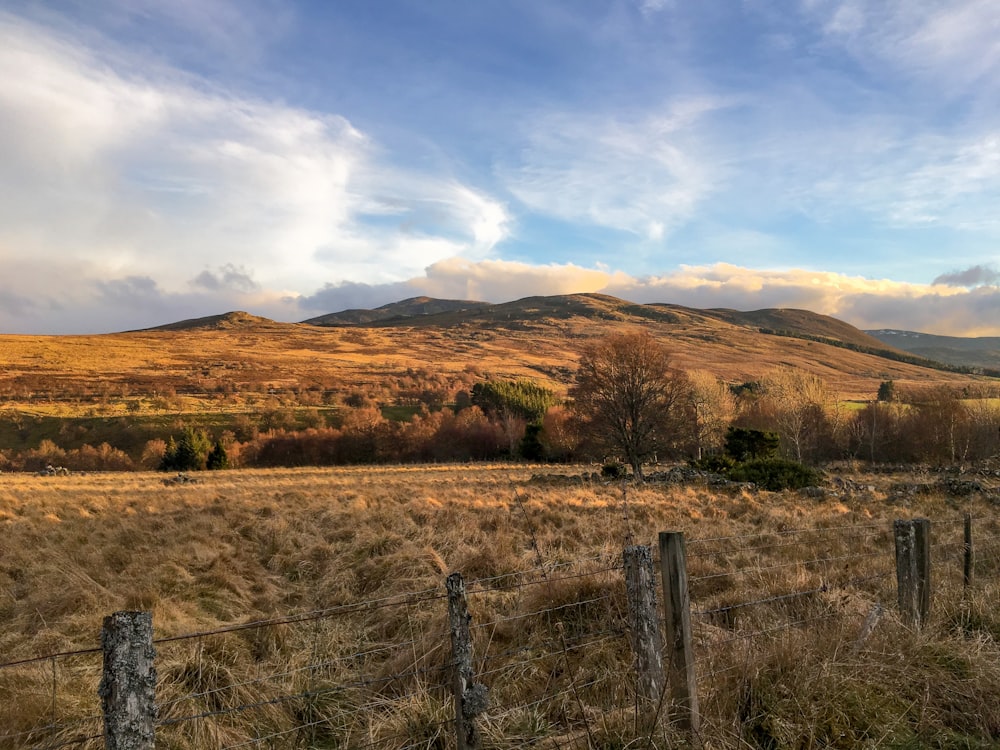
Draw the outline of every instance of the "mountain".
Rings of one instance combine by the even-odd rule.
[[[764,334],[798,337],[818,341],[835,342],[852,347],[885,350],[886,344],[842,321],[806,310],[794,309],[766,309],[745,312],[728,309],[697,309],[664,303],[638,304],[604,294],[583,293],[570,295],[534,296],[502,304],[468,301],[438,300],[425,297],[415,298],[369,310],[348,310],[302,321],[307,324],[326,326],[397,327],[403,326],[446,327],[474,325],[519,330],[576,319],[587,319],[604,322],[639,325],[654,323],[682,326],[698,324],[709,327],[719,327],[715,321]]]
[[[392,303],[373,309],[351,309],[316,317],[302,322],[309,325],[331,326],[367,325],[383,321],[392,321],[427,315],[452,312],[461,312],[489,306],[489,303],[473,301],[436,299],[424,296],[419,296]]]
[[[926,358],[956,366],[995,370],[1000,370],[1000,337],[955,337],[892,329],[866,330],[869,335],[883,343],[898,349]]]
[[[524,298],[503,304],[424,298],[405,300],[370,311],[352,311],[314,318],[310,324],[278,322],[240,312],[188,320],[141,331],[89,336],[0,336],[5,367],[0,368],[0,396],[9,406],[22,400],[33,410],[43,401],[64,404],[60,409],[91,409],[98,401],[116,409],[120,398],[173,399],[170,409],[277,408],[277,401],[328,406],[356,394],[391,400],[432,383],[443,388],[467,387],[482,377],[527,378],[564,394],[572,383],[582,349],[607,334],[642,328],[666,345],[678,369],[707,371],[731,384],[752,381],[779,367],[795,367],[822,377],[842,399],[873,399],[882,380],[894,380],[899,386],[964,385],[980,378],[947,370],[884,343],[836,319],[803,310],[704,310],[669,304],[640,304],[597,293]]]
[[[781,308],[783,309],[764,309],[745,312],[727,309],[713,309],[704,311],[736,325],[754,326],[764,332],[802,336],[808,338],[837,340],[846,344],[877,349],[884,349],[886,343],[844,322],[829,316],[822,315],[806,310]]]
[[[145,331],[176,331],[209,330],[258,329],[285,325],[264,317],[256,316],[243,311],[234,311],[223,314],[183,320],[173,323],[140,330]]]

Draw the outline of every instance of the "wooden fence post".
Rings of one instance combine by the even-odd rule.
[[[472,640],[469,626],[471,616],[468,611],[464,579],[460,573],[453,573],[446,578],[449,610],[449,624],[453,657],[455,668],[453,683],[457,745],[458,750],[479,750],[481,738],[475,720],[477,716],[485,711],[488,705],[488,691],[485,686],[474,682]]]
[[[898,604],[904,622],[913,627],[920,628],[928,619],[930,608],[930,522],[927,518],[913,520],[895,520],[894,525],[894,532],[896,556]]]
[[[700,731],[700,715],[698,699],[694,653],[691,629],[690,604],[686,566],[686,550],[683,532],[660,532],[659,537],[659,552],[665,611],[666,642],[668,658],[667,673],[673,699],[672,703],[676,708],[676,721],[681,729],[691,734],[693,740],[697,742]]]
[[[102,678],[98,689],[104,716],[105,750],[153,750],[155,742],[155,650],[153,644],[152,616],[150,612],[123,611],[104,617],[101,640],[104,655]]]
[[[638,682],[638,696],[647,701],[647,709],[651,703],[653,719],[661,702],[665,685],[662,658],[662,643],[656,604],[654,572],[650,546],[628,546],[623,550],[628,612],[628,623]]]
[[[964,551],[963,580],[964,588],[967,592],[974,582],[974,560],[975,562],[972,532],[972,517],[971,513],[966,513],[964,517]]]

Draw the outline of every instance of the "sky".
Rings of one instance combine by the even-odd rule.
[[[528,296],[590,292],[704,308],[807,308],[864,328],[895,328],[965,336],[1000,335],[1000,12],[991,0],[461,0],[0,0],[0,333],[71,334],[130,330],[239,309],[286,322],[418,296],[503,302]]]

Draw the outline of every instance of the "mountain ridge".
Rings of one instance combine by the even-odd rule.
[[[925,333],[898,329],[873,329],[864,332],[883,343],[915,355],[952,365],[995,370],[1000,368],[1000,337],[959,337]]]
[[[413,298],[383,306],[380,320],[342,325],[284,323],[240,312],[190,319],[141,331],[81,336],[0,336],[6,366],[0,371],[0,393],[11,404],[21,399],[32,408],[41,400],[73,403],[77,409],[94,397],[108,400],[113,393],[154,399],[168,393],[206,401],[209,411],[223,402],[263,404],[275,394],[292,394],[311,403],[336,401],[360,393],[386,399],[414,378],[452,384],[486,377],[530,379],[563,394],[572,384],[581,352],[589,345],[612,333],[644,329],[666,346],[677,369],[705,371],[730,384],[751,382],[778,368],[793,367],[823,378],[843,399],[873,399],[881,383],[891,379],[900,387],[948,386],[961,388],[983,378],[973,373],[947,369],[880,342],[844,322],[804,310],[772,309],[744,312],[723,309],[701,310],[668,303],[639,304],[605,295],[583,294],[531,297],[496,305],[449,300],[443,311],[433,298]]]
[[[838,319],[803,309],[787,308],[768,308],[751,311],[741,311],[725,308],[693,308],[670,303],[636,303],[609,295],[590,293],[564,295],[532,296],[509,302],[493,304],[475,301],[444,300],[422,297],[387,304],[370,310],[352,309],[312,318],[301,323],[322,326],[361,326],[387,327],[413,325],[426,326],[450,326],[474,323],[492,323],[498,326],[527,324],[544,320],[565,320],[575,317],[624,322],[653,322],[678,325],[713,319],[767,333],[797,333],[820,338],[835,339],[847,344],[884,349],[883,342]]]

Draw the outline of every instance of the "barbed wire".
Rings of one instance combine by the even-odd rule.
[[[713,550],[697,550],[687,555],[689,559],[701,559],[717,555],[721,555],[737,553],[744,553],[760,551],[770,551],[778,549],[801,546],[814,543],[813,540],[807,539],[793,541],[775,544],[761,545],[752,547],[726,548],[721,548]],[[857,534],[838,537],[837,541],[864,539],[869,539],[873,538],[874,534]]]
[[[707,610],[697,611],[692,611],[691,615],[708,616],[725,613],[735,610],[748,607],[773,603],[816,594],[828,591],[829,587],[824,583],[822,586],[809,590],[796,592],[792,592],[751,601],[748,601]]]
[[[530,658],[515,662],[507,663],[500,667],[494,669],[481,671],[476,675],[480,679],[510,670],[514,668],[531,664],[553,656],[557,656],[610,640],[614,637],[620,637],[625,633],[617,630],[611,629],[590,634],[584,637],[594,636],[592,640],[578,642],[556,651],[547,651]],[[513,654],[498,654],[495,658],[500,658]],[[489,658],[484,658],[483,663],[492,660]]]
[[[837,612],[829,612],[823,614],[794,621],[737,635],[720,641],[716,641],[711,644],[712,648],[743,640],[750,640],[761,636],[792,629],[799,626],[813,622],[829,619],[836,616]],[[710,654],[694,660],[696,664],[709,658],[714,655]]]
[[[557,563],[550,563],[522,571],[514,571],[489,577],[485,577],[469,580],[466,585],[467,593],[479,593],[483,591],[502,591],[506,587],[487,587],[486,584],[507,578],[529,575],[571,566],[586,562],[605,560],[610,560],[613,556],[606,553],[588,556]],[[472,591],[473,586],[482,586],[481,591]]]
[[[25,737],[33,734],[45,732],[65,731],[86,724],[94,723],[101,724],[103,717],[96,715],[67,722],[52,723],[17,732],[10,732],[4,729],[0,735],[0,740],[4,740]]]
[[[0,663],[0,669],[22,666],[57,659],[67,658],[75,656],[102,653],[102,648],[98,647],[93,648],[65,651],[32,657],[28,657],[3,663]]]
[[[613,598],[611,594],[604,594],[604,595],[585,600],[581,600],[525,613],[518,614],[500,618],[470,626],[470,630],[484,629],[506,623],[529,618],[595,603],[602,601],[609,601]]]
[[[600,678],[596,678],[587,682],[572,685],[561,691],[549,694],[537,700],[507,708],[499,713],[490,713],[488,717],[491,720],[500,720],[509,716],[517,711],[533,708],[560,697],[574,695],[579,691],[599,684],[610,677],[610,675]]]
[[[611,566],[558,577],[547,577],[529,581],[520,582],[501,588],[482,589],[467,591],[467,595],[487,594],[502,591],[509,591],[526,588],[531,586],[544,585],[594,576],[623,569],[624,565],[620,563]]]
[[[749,600],[706,610],[692,610],[690,614],[700,616],[710,616],[714,614],[722,614],[729,611],[759,605],[763,605],[810,595],[835,591],[871,581],[883,579],[895,575],[891,571],[867,576],[858,577],[835,583],[825,582],[820,586],[812,589],[776,595],[753,600]]]
[[[35,746],[35,750],[57,750],[58,748],[67,747],[74,745],[78,745],[83,743],[97,741],[105,739],[103,731],[101,734],[93,735],[86,737],[76,738],[69,740],[65,740],[56,744],[52,744],[41,746]]]
[[[362,679],[351,683],[344,683],[324,688],[305,691],[293,694],[285,694],[269,699],[222,708],[209,710],[189,716],[158,720],[155,726],[170,726],[196,720],[231,714],[305,698],[310,699],[347,690],[367,688],[407,678],[435,672],[443,672],[451,668],[450,664],[418,668],[377,678]]]
[[[760,572],[785,568],[835,562],[853,559],[862,559],[886,555],[882,550],[869,553],[861,553],[800,561],[794,561],[765,566],[757,566],[741,568],[735,570],[701,576],[694,576],[689,578],[690,583],[709,580],[751,572]]]
[[[884,523],[861,524],[841,526],[819,527],[778,530],[753,534],[744,534],[690,539],[685,543],[689,546],[701,544],[710,542],[759,538],[771,536],[779,536],[812,533],[830,533],[840,531],[866,528],[871,529],[884,528]]]
[[[377,654],[389,652],[417,644],[420,640],[412,640],[393,645],[345,655],[320,662],[313,663],[282,672],[273,673],[248,680],[227,685],[198,693],[188,694],[174,699],[160,705],[160,711],[180,703],[207,697],[231,690],[262,684],[278,678],[287,677],[304,672],[313,672],[325,669],[344,662],[351,661]],[[427,656],[439,647],[435,647],[432,651],[423,655]]]
[[[379,599],[350,603],[285,617],[266,619],[207,630],[154,639],[153,644],[161,644],[241,631],[325,619],[342,614],[365,613],[394,606],[404,606],[446,599],[448,595],[437,588],[419,592],[393,595]]]

